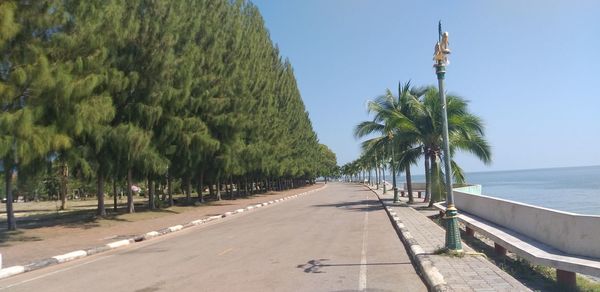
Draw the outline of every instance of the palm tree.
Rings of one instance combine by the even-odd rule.
[[[416,100],[416,95],[420,90],[411,87],[410,82],[405,84],[399,83],[399,94],[396,98],[388,88],[385,94],[368,103],[368,107],[369,113],[375,114],[373,120],[361,122],[355,129],[355,136],[358,138],[373,134],[380,135],[364,142],[362,147],[376,147],[380,149],[399,149],[392,158],[391,165],[395,169],[406,172],[406,176],[409,196],[409,203],[413,202],[410,166],[417,161],[419,155],[414,155],[413,151],[409,151],[412,145],[416,143],[418,135],[418,130],[412,118],[411,100]],[[395,192],[395,201],[397,201],[397,196]],[[394,185],[395,190],[398,187]]]
[[[434,87],[412,87],[409,82],[404,84],[400,83],[398,97],[394,97],[390,90],[383,95],[368,103],[368,111],[375,115],[372,121],[361,122],[355,129],[355,136],[359,138],[376,133],[375,137],[363,142],[363,149],[373,148],[380,149],[397,149],[391,159],[391,166],[395,169],[406,172],[406,179],[409,202],[413,202],[410,166],[416,163],[420,157],[424,156],[426,184],[426,199],[430,200],[430,205],[441,199],[443,181],[440,163],[442,139],[442,127],[441,123],[442,107],[438,90]],[[468,111],[468,101],[456,95],[447,95],[447,106],[451,157],[457,150],[470,152],[486,164],[491,162],[491,152],[490,147],[484,137],[484,129],[482,120]],[[451,165],[455,182],[464,184],[464,172],[453,159]],[[438,196],[431,198],[434,193]]]
[[[425,156],[426,180],[427,188],[426,197],[430,199],[430,206],[435,201],[440,200],[442,186],[440,162],[442,140],[442,106],[437,88],[429,87],[421,98],[412,98],[411,103],[411,108],[414,112],[414,118],[420,145],[410,150],[414,152],[420,152]],[[451,158],[457,150],[472,153],[483,162],[487,164],[491,162],[491,152],[490,147],[484,136],[484,127],[481,119],[468,111],[468,102],[461,97],[454,95],[447,95],[447,104],[448,124]],[[454,160],[451,160],[451,166],[455,182],[464,184],[464,174],[462,170]],[[433,194],[438,195],[433,198]]]

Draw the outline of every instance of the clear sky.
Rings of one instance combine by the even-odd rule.
[[[457,157],[459,164],[467,171],[503,170],[588,165],[600,165],[600,17],[600,1],[513,0],[489,1],[306,0],[255,0],[263,15],[274,42],[278,44],[282,55],[289,58],[293,64],[303,99],[320,140],[336,153],[339,165],[354,160],[360,154],[359,143],[352,135],[354,125],[369,118],[365,108],[366,101],[383,93],[386,87],[397,91],[397,82],[411,80],[416,85],[437,84],[431,60],[437,37],[437,22],[442,19],[443,27],[450,35],[450,65],[447,69],[447,91],[469,99],[471,111],[482,117],[486,124],[486,135],[493,148],[493,164],[488,167],[466,154]]]

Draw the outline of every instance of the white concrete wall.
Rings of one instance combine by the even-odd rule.
[[[482,193],[482,185],[467,185],[469,186],[460,187],[456,187],[452,189],[456,192],[460,192],[477,195],[481,195]]]
[[[513,230],[553,247],[570,254],[591,257],[600,258],[600,216],[584,215],[569,213],[486,196],[469,194],[462,192],[454,192],[454,200],[459,212],[464,211]]]
[[[480,185],[465,185],[467,186],[458,187],[454,187],[453,190],[456,191],[473,194],[482,194],[482,186]],[[423,191],[427,188],[425,183],[411,183],[412,187],[414,191],[418,191],[419,190]],[[407,190],[407,188],[408,184],[404,183],[403,186],[403,190]],[[445,189],[444,191],[444,196],[445,194]]]

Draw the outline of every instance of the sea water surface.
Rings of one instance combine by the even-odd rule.
[[[466,179],[469,184],[481,184],[483,195],[495,197],[553,209],[575,213],[593,215],[600,215],[600,166],[588,166],[586,167],[577,167],[542,169],[466,173]],[[424,178],[416,177],[416,181],[424,181]]]

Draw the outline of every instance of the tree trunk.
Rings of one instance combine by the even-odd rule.
[[[424,161],[426,186],[425,195],[425,201],[427,202],[431,200],[431,182],[430,161],[430,156],[426,148],[425,153]]]
[[[226,190],[229,195],[230,199],[234,199],[233,192],[233,185],[232,176],[229,176],[229,181],[228,181],[226,186]]]
[[[116,212],[118,208],[117,189],[116,179],[113,179],[113,210]]]
[[[14,215],[13,203],[12,182],[12,177],[14,172],[12,166],[4,160],[5,179],[6,199],[7,223],[7,229],[12,231],[17,229],[15,216]]]
[[[155,180],[154,182],[153,193],[152,193],[154,198],[153,203],[154,207],[156,208],[160,208],[160,203],[159,205],[160,200],[160,196],[159,195],[161,188],[161,186],[158,180]]]
[[[97,176],[97,202],[98,200],[97,210],[96,214],[99,216],[106,216],[106,213],[104,201],[104,182],[105,182],[103,173],[102,175],[100,172]]]
[[[186,202],[189,203],[191,198],[191,191],[192,193],[191,186],[191,177],[190,175],[186,175],[184,179],[184,183],[186,199]]]
[[[165,191],[165,185],[162,185],[162,182],[157,182],[156,185],[157,189],[157,194],[159,194],[160,194],[160,201],[165,202],[167,199],[167,194]],[[158,195],[157,195],[157,199],[158,199]]]
[[[169,172],[167,175],[167,184],[168,202],[169,206],[173,206],[174,204],[172,186],[172,178]]]
[[[380,186],[380,175],[379,171],[380,169],[377,163],[376,162],[375,169],[375,175],[376,189],[378,190]]]
[[[221,201],[221,188],[219,175],[217,175],[216,184],[216,197],[217,201]]]
[[[196,184],[197,198],[197,202],[202,202],[202,185],[200,181],[199,180]]]
[[[428,206],[432,207],[434,203],[439,201],[440,199],[441,201],[440,170],[439,163],[437,159],[439,158],[435,152],[434,155],[431,155],[431,179],[432,187],[431,185],[432,190],[431,199]]]
[[[412,181],[411,176],[410,165],[408,165],[406,169],[406,177],[408,196],[409,200],[408,203],[414,203],[413,193],[412,186]]]
[[[385,194],[387,191],[385,179],[385,165],[383,165],[381,169],[382,171],[382,178],[383,190]]]
[[[148,179],[148,204],[149,210],[154,210],[155,208],[155,201],[154,199],[155,195],[154,182],[152,179]]]
[[[209,196],[211,197],[213,196],[215,192],[214,190],[214,186],[212,182],[212,180],[209,184]]]
[[[60,210],[65,210],[66,208],[66,203],[68,191],[68,166],[65,162],[61,165],[60,176],[60,180],[61,184],[60,189],[60,193],[61,205]]]
[[[127,213],[135,213],[134,203],[133,200],[132,181],[132,169],[129,169],[127,175]]]
[[[203,181],[204,173],[202,170],[200,173],[198,185],[199,186],[198,195],[198,200],[200,203],[204,203],[203,192]]]

